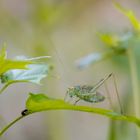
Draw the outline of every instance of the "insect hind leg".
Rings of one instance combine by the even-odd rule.
[[[118,90],[117,85],[116,79],[114,74],[112,72],[108,77],[112,77],[113,79],[114,84],[117,97],[117,99],[120,109],[120,113],[123,114],[124,114],[123,107],[121,103],[121,100],[120,99]],[[110,93],[106,83],[106,81],[104,81],[105,88],[110,104],[111,108],[114,110],[113,104],[111,100]],[[108,79],[109,78],[107,78],[107,79]]]
[[[118,101],[120,108],[120,113],[123,114],[124,114],[123,108],[120,98],[118,90],[117,85],[116,79],[114,74],[112,74],[113,79],[114,83],[117,96]]]
[[[66,93],[64,97],[64,98],[65,103],[68,96],[68,93]]]
[[[110,93],[106,82],[104,82],[104,86],[106,91],[108,100],[111,108],[113,109],[111,110],[114,110],[113,103],[111,99]]]

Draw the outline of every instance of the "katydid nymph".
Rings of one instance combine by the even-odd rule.
[[[104,101],[106,97],[104,95],[97,91],[99,87],[103,85],[104,83],[105,85],[105,86],[108,96],[109,101],[111,106],[112,106],[112,102],[110,98],[109,91],[105,83],[107,79],[108,80],[111,76],[113,76],[115,87],[116,92],[118,101],[120,106],[120,111],[122,115],[123,113],[122,107],[118,92],[116,85],[116,83],[115,79],[114,74],[110,73],[112,74],[107,75],[106,77],[102,79],[94,85],[93,86],[87,85],[79,85],[68,88],[67,92],[66,93],[66,98],[68,94],[70,98],[76,97],[77,99],[74,104],[75,105],[81,100],[91,103],[97,103],[102,102]]]

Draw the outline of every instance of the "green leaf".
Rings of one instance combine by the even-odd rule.
[[[97,33],[97,34],[100,38],[107,46],[112,47],[117,47],[119,44],[120,38],[116,35],[114,35],[106,33],[102,34],[104,33]]]
[[[115,3],[115,7],[122,13],[127,17],[128,17],[128,18],[136,31],[140,31],[140,22],[136,17],[132,10],[130,10],[126,9],[119,4],[120,3]]]
[[[33,83],[40,84],[40,81],[47,76],[48,72],[49,69],[47,64],[37,63],[39,64],[31,64],[26,67],[29,69],[25,70],[11,70],[3,74],[1,78],[2,83],[7,83],[22,82],[29,82]]]
[[[99,33],[97,34],[99,37],[105,44],[109,49],[113,49],[113,50],[118,52],[118,51],[127,49],[129,46],[130,42],[132,42],[138,40],[138,37],[140,37],[135,34],[131,32],[126,32],[120,35],[116,35],[111,33]]]
[[[26,68],[22,69],[18,69],[20,68],[18,67],[13,68],[13,67],[7,71],[1,74],[0,76],[1,82],[5,84],[1,89],[0,92],[0,94],[3,93],[4,90],[10,85],[14,83],[21,82],[29,82],[33,83],[40,84],[40,82],[43,78],[47,76],[48,70],[49,70],[48,65],[41,63],[33,62],[36,60],[38,60],[46,58],[50,58],[50,56],[43,56],[32,58],[27,58],[24,56],[18,56],[15,61],[13,61],[11,62],[26,62]],[[18,65],[19,66],[21,64],[19,63]],[[22,66],[24,64],[22,63],[21,63]],[[15,66],[14,64],[13,66]]]
[[[6,53],[7,55],[7,53],[5,48],[2,48],[1,52],[0,50],[0,75],[1,75],[9,70],[14,69],[27,69],[27,65],[34,63],[32,61],[22,60],[13,60],[7,59]]]
[[[111,110],[108,110],[100,108],[96,108],[92,107],[84,106],[73,105],[66,102],[64,100],[58,99],[49,98],[49,97],[43,94],[33,94],[31,93],[29,98],[27,99],[26,104],[26,108],[29,112],[29,114],[27,115],[37,112],[52,110],[72,110],[86,112],[100,114],[115,120],[122,120],[134,123],[138,125],[140,128],[140,120],[135,117],[131,116],[126,116],[119,113],[115,112]]]

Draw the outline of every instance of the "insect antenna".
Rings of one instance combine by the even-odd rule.
[[[55,45],[52,40],[51,37],[48,37],[50,43],[52,48],[53,48],[54,53],[55,53],[62,68],[63,73],[66,74],[65,79],[62,79],[61,75],[62,76],[60,73],[61,76],[59,76],[59,80],[60,79],[66,84],[68,84],[69,78],[68,80],[67,74],[69,73],[67,68],[65,67],[64,62],[63,62],[61,57],[56,47],[55,46]],[[68,96],[68,93],[66,93],[64,97],[64,100],[65,102]]]
[[[64,73],[67,75],[68,73],[64,66],[64,64],[55,46],[53,45],[54,50],[56,54],[61,65]],[[66,93],[64,97],[64,100],[65,102],[68,96],[68,93]],[[67,83],[67,79],[69,78],[65,77],[65,80],[61,78],[64,82],[65,83]]]

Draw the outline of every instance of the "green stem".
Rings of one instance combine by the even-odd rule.
[[[140,126],[140,120],[138,118],[131,116],[127,116],[120,114],[117,113],[112,111],[113,110],[108,110],[100,108],[96,108],[84,106],[79,106],[71,105],[67,103],[66,103],[62,100],[55,101],[53,98],[51,102],[51,99],[47,100],[49,101],[45,101],[48,102],[46,106],[45,105],[45,104],[42,106],[46,107],[42,109],[38,106],[34,106],[34,109],[36,110],[32,111],[30,109],[30,112],[24,116],[20,116],[13,121],[5,127],[0,131],[0,136],[1,136],[12,126],[17,122],[23,118],[34,113],[41,112],[41,111],[58,110],[71,110],[93,113],[95,113],[106,116],[114,120],[121,120],[130,122],[136,124],[139,128]],[[65,104],[58,104],[58,102],[63,103]],[[38,105],[37,103],[36,105]],[[38,109],[39,107],[39,111]]]
[[[12,83],[8,83],[4,85],[0,90],[0,94],[4,93],[2,92]]]
[[[17,118],[9,124],[3,128],[0,132],[0,137],[13,125],[18,121],[22,119],[22,118],[26,116],[21,116]]]
[[[26,80],[19,80],[17,81],[10,81],[5,84],[0,90],[0,94],[2,94],[5,89],[7,89],[8,86],[15,83],[26,82],[28,81]]]
[[[112,120],[110,120],[109,132],[108,139],[109,140],[117,140],[116,127],[116,122]]]
[[[130,47],[127,51],[127,56],[128,54],[130,68],[131,76],[132,85],[133,95],[134,105],[136,117],[140,118],[140,97],[139,82],[137,68],[137,64],[136,62],[133,48]],[[140,130],[138,127],[137,130],[138,139],[140,139]]]

